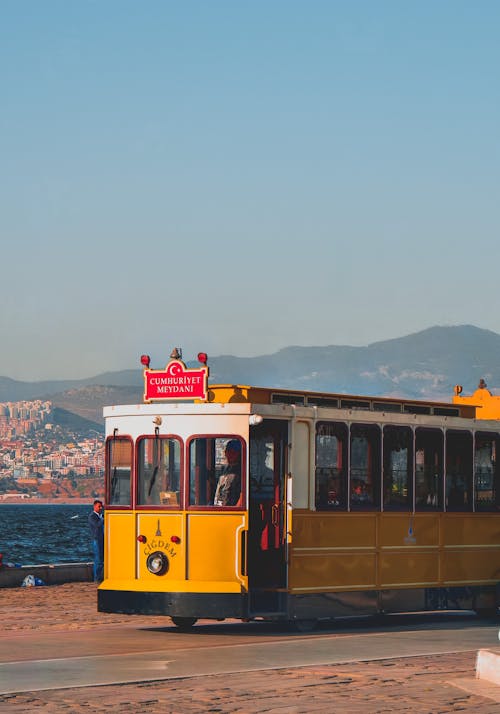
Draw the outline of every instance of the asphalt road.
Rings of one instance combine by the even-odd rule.
[[[374,619],[350,619],[322,626],[312,633],[300,634],[283,627],[265,623],[201,622],[189,633],[178,632],[174,627],[135,627],[132,618],[129,626],[95,628],[76,632],[24,633],[6,632],[0,640],[0,694],[136,682],[154,681],[213,674],[221,674],[313,665],[355,662],[458,652],[475,651],[486,648],[500,652],[497,622],[480,620],[472,615],[443,613],[438,616],[432,615],[390,616]]]

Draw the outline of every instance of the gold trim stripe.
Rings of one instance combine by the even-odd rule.
[[[323,554],[328,552],[333,553],[368,552],[375,553],[379,552],[396,551],[404,552],[408,550],[433,551],[439,552],[441,550],[490,550],[500,548],[500,544],[476,544],[468,545],[464,544],[446,545],[421,545],[417,543],[415,544],[406,544],[386,546],[355,546],[309,547],[292,547],[292,552],[296,554]]]
[[[487,549],[496,549],[500,548],[500,544],[456,544],[452,545],[443,545],[442,547],[447,550],[454,549],[460,550]]]
[[[415,550],[415,549],[428,551],[433,550],[437,551],[442,547],[437,544],[433,545],[421,545],[417,543],[412,544],[405,544],[389,546],[380,546],[379,549],[381,551],[391,551],[396,550],[405,551],[409,549]]]
[[[356,585],[340,586],[330,585],[310,587],[290,587],[290,593],[297,592],[321,591],[323,592],[328,591],[332,592],[341,591],[373,590],[378,588],[375,584],[369,584],[367,585]]]
[[[456,586],[467,585],[496,585],[499,581],[496,579],[491,579],[487,580],[463,580],[451,581],[449,580],[443,581],[443,586],[450,585]]]
[[[379,587],[379,589],[393,588],[395,589],[402,590],[406,589],[410,587],[442,587],[438,582],[433,580],[434,581],[412,582],[404,582],[400,581],[395,583],[382,583]]]
[[[347,546],[343,547],[339,546],[334,546],[330,547],[292,547],[292,551],[298,553],[306,553],[308,554],[317,552],[319,553],[323,553],[326,551],[335,552],[339,551],[346,552],[355,552],[366,551],[375,552],[374,546],[365,546],[355,547]]]
[[[442,584],[436,581],[422,582],[411,582],[383,583],[379,585],[374,584],[362,585],[358,585],[354,584],[346,586],[327,585],[311,587],[291,587],[289,592],[314,592],[318,591],[327,592],[333,592],[367,590],[383,590],[388,588],[392,588],[398,590],[404,590],[413,587],[430,587],[435,588],[440,587],[444,587],[448,585],[483,585],[496,584],[497,580],[473,580],[469,581],[444,581]]]

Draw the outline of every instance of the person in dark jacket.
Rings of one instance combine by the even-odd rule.
[[[228,442],[225,448],[225,453],[227,465],[219,478],[214,499],[214,506],[235,506],[240,498],[241,492],[241,444],[239,440],[233,439]]]
[[[104,529],[103,506],[102,500],[95,499],[93,505],[93,509],[88,518],[88,523],[90,531],[94,554],[94,561],[93,574],[95,582],[102,582],[103,578],[104,560]]]

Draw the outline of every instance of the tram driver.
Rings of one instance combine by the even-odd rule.
[[[215,494],[214,501],[214,506],[236,506],[239,500],[241,489],[241,445],[240,441],[236,439],[232,439],[226,444],[225,451],[225,456],[227,464],[219,478]]]

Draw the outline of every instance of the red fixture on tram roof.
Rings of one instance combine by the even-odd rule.
[[[148,368],[149,368],[150,362],[150,356],[145,354],[142,354],[140,360],[142,365]]]
[[[206,365],[207,363],[208,357],[206,353],[202,352],[199,352],[197,357],[199,362]]]
[[[147,541],[147,540],[146,536],[142,535],[138,535],[140,536],[137,536],[137,541],[141,543],[146,543]]]
[[[172,543],[179,544],[181,541],[180,537],[175,535],[172,535],[170,539]]]

